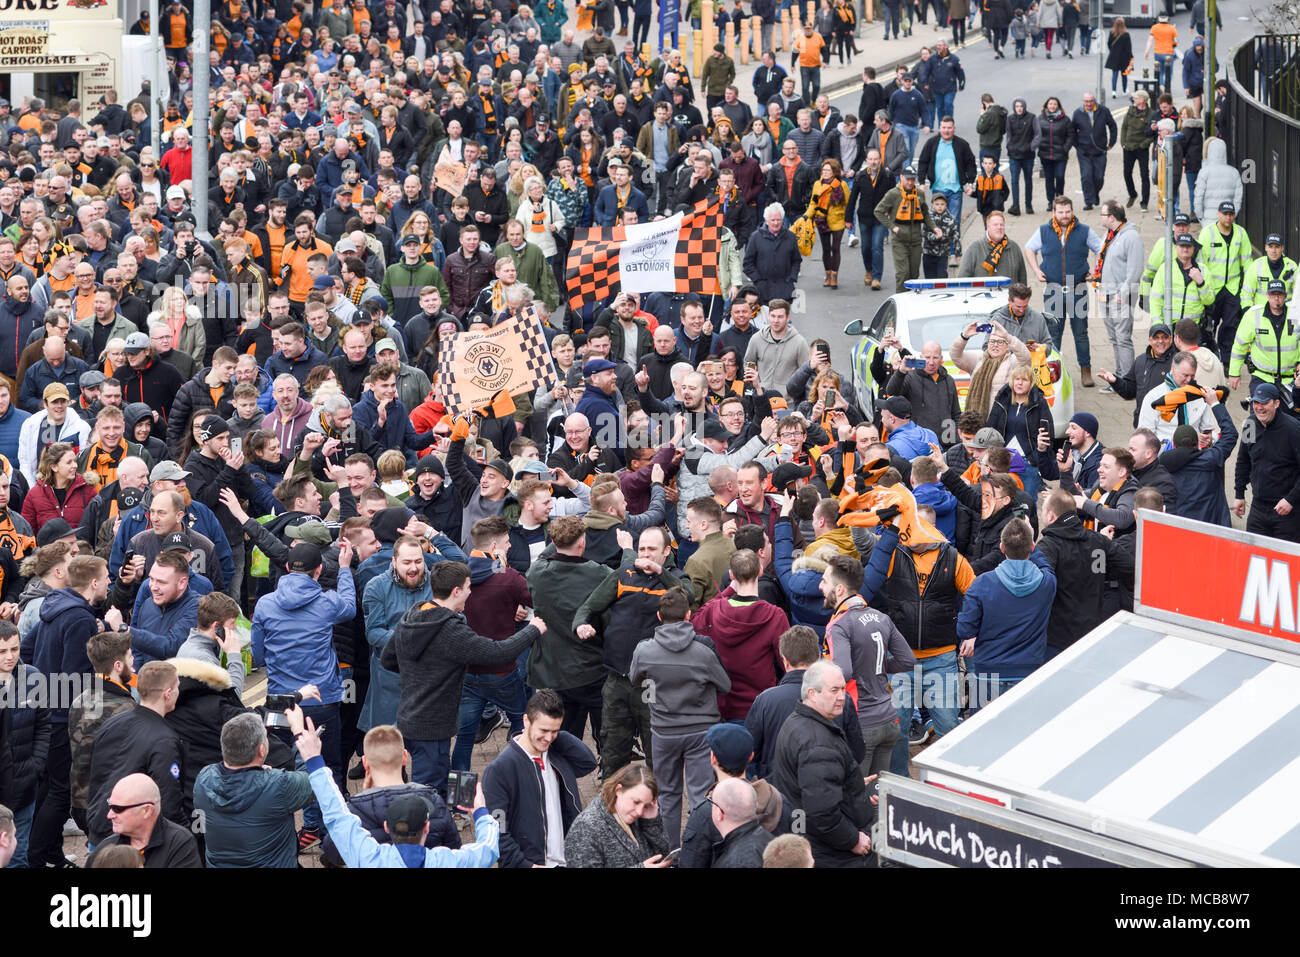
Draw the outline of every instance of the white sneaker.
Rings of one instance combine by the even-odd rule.
[[[860,241],[858,235],[855,233],[850,236],[848,244],[850,248],[857,247]]]

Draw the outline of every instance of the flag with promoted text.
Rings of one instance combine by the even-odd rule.
[[[645,293],[660,291],[714,296],[722,293],[718,276],[723,221],[722,204],[717,196],[698,202],[692,211],[648,223],[577,230],[567,261],[566,275],[571,307],[578,310],[586,304],[610,299],[622,291]]]

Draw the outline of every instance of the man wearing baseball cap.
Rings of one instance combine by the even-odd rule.
[[[336,590],[326,591],[321,588],[322,555],[319,547],[306,541],[297,541],[287,550],[286,571],[272,593],[259,598],[252,618],[252,653],[255,666],[266,665],[268,694],[291,694],[309,684],[317,686],[320,703],[302,707],[301,712],[324,731],[313,757],[323,757],[337,785],[341,785],[343,766],[340,752],[341,708],[344,692],[332,636],[336,625],[351,621],[356,616],[357,602],[352,572],[353,544],[345,535],[338,542],[338,572]],[[320,841],[322,820],[320,807],[304,809],[304,827],[299,833],[299,851],[308,849]]]
[[[1245,491],[1249,483],[1253,494],[1245,531],[1300,543],[1300,475],[1300,422],[1289,415],[1279,414],[1284,403],[1283,393],[1272,383],[1259,383],[1253,387],[1250,396],[1251,414],[1243,424],[1242,432],[1254,440],[1241,442],[1235,468],[1233,513],[1239,518],[1246,515]]]
[[[41,456],[48,446],[57,442],[68,442],[78,451],[89,443],[90,426],[70,407],[70,395],[66,386],[61,383],[50,383],[43,391],[40,409],[24,421],[19,432],[18,451],[18,465],[30,487],[34,487],[37,481],[36,472]]]
[[[1154,241],[1141,281],[1140,286],[1143,308],[1146,308],[1146,300],[1157,273],[1163,270],[1165,258],[1167,252],[1165,240],[1163,235]],[[1174,215],[1173,226],[1173,234],[1175,242],[1179,236],[1190,234],[1190,216],[1185,213],[1178,213]]]
[[[1206,291],[1210,299],[1206,312],[1206,330],[1221,359],[1229,354],[1241,315],[1240,295],[1243,288],[1245,273],[1253,258],[1252,245],[1245,228],[1235,222],[1236,210],[1234,202],[1219,203],[1216,223],[1202,229],[1197,238],[1199,246],[1196,256],[1204,270]],[[1153,314],[1160,314],[1153,308]]]
[[[1270,233],[1265,238],[1265,255],[1254,260],[1247,269],[1240,296],[1240,303],[1243,314],[1252,308],[1264,303],[1269,281],[1279,280],[1285,283],[1286,296],[1289,300],[1295,285],[1297,262],[1284,255],[1284,246],[1282,234]]]
[[[127,337],[125,343],[126,364],[115,370],[113,377],[122,383],[123,403],[143,403],[159,413],[153,424],[153,436],[166,440],[168,419],[175,398],[185,381],[175,366],[162,360],[150,344],[149,336],[142,332],[134,332]]]
[[[199,444],[186,461],[185,468],[193,478],[189,485],[193,498],[213,511],[230,546],[235,572],[231,585],[231,596],[239,600],[242,588],[245,552],[242,524],[222,501],[222,493],[232,492],[240,499],[247,501],[254,498],[256,493],[251,475],[246,467],[242,451],[231,451],[229,425],[220,416],[213,414],[202,420],[199,433]]]
[[[1164,321],[1155,321],[1148,330],[1148,348],[1136,358],[1127,375],[1120,377],[1105,369],[1098,369],[1098,378],[1112,385],[1116,394],[1126,399],[1134,400],[1149,393],[1170,369],[1174,354],[1173,345],[1173,329]],[[1135,406],[1132,425],[1137,426],[1139,411]]]
[[[938,445],[938,437],[933,431],[918,425],[912,421],[913,413],[911,402],[903,396],[890,396],[883,405],[881,414],[882,424],[889,434],[886,443],[891,450],[901,457],[909,460],[918,456],[930,454],[930,444]]]
[[[1243,366],[1250,372],[1250,390],[1263,381],[1277,386],[1284,396],[1289,396],[1295,375],[1300,365],[1300,336],[1294,318],[1289,316],[1287,283],[1281,279],[1271,279],[1267,281],[1265,302],[1247,309],[1238,327],[1228,364],[1229,385],[1235,389],[1239,385]]]

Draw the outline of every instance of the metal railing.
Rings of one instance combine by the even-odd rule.
[[[1227,141],[1229,161],[1243,176],[1243,208],[1237,217],[1258,249],[1267,233],[1281,233],[1290,257],[1300,251],[1300,118],[1300,34],[1256,36],[1237,47],[1230,56],[1227,75],[1226,119],[1218,133]]]

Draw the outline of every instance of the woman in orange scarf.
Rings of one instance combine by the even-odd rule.
[[[846,223],[846,213],[849,191],[840,177],[841,169],[839,162],[833,159],[826,159],[821,166],[821,179],[814,184],[809,207],[806,215],[815,225],[821,238],[824,266],[826,277],[823,285],[833,289],[838,287],[838,271],[840,263],[842,238]]]

